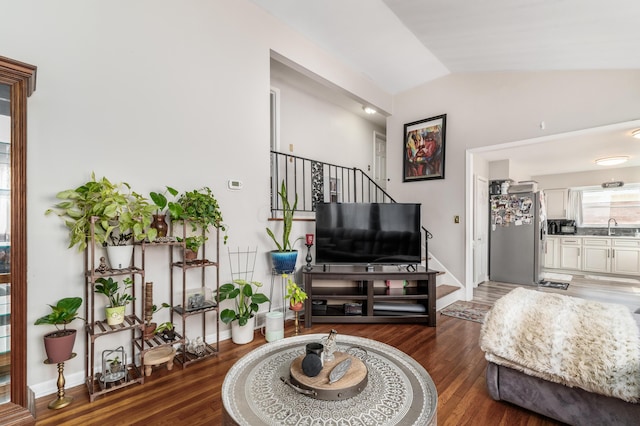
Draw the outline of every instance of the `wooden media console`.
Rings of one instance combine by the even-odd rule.
[[[429,270],[419,266],[412,270],[405,267],[391,266],[380,266],[368,267],[364,265],[351,266],[343,265],[314,265],[310,271],[303,270],[304,284],[308,299],[305,304],[305,328],[309,328],[314,323],[421,323],[436,327],[436,299],[435,292],[437,271]],[[406,280],[411,284],[401,289],[390,289],[385,286],[375,286],[374,281]],[[336,285],[327,281],[348,281],[343,285]]]

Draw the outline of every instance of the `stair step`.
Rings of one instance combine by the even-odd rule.
[[[440,285],[436,287],[436,299],[439,299],[458,290],[461,287],[446,285]]]

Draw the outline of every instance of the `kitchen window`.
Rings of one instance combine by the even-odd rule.
[[[606,227],[610,218],[615,218],[619,227],[634,227],[640,225],[640,184],[631,184],[621,188],[609,189],[605,189],[597,187],[581,190],[581,226],[590,227]]]

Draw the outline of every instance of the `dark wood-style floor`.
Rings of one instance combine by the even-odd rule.
[[[478,344],[481,324],[437,314],[437,328],[432,328],[421,325],[363,324],[318,324],[309,329],[302,329],[302,333],[327,333],[333,327],[340,333],[371,338],[391,345],[401,350],[421,363],[429,373],[436,385],[438,393],[437,421],[439,425],[555,425],[559,423],[506,403],[492,400],[485,389],[485,374],[486,362]],[[37,425],[91,425],[95,424],[124,425],[216,425],[221,423],[222,415],[221,387],[226,373],[237,359],[266,341],[257,331],[254,341],[246,345],[235,345],[229,340],[221,342],[221,352],[219,356],[190,365],[184,370],[177,365],[171,372],[159,368],[141,385],[136,385],[102,396],[90,404],[85,386],[68,389],[66,395],[76,398],[70,406],[57,411],[48,409],[47,405],[56,395],[37,399]],[[292,334],[292,323],[287,321],[287,336]]]

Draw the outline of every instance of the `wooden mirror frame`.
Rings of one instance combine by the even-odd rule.
[[[11,401],[0,405],[0,418],[9,423],[35,423],[35,408],[33,400],[29,401],[27,381],[27,269],[26,180],[27,162],[26,164],[27,98],[35,91],[36,75],[36,67],[0,56],[0,83],[10,85],[10,105],[12,129],[11,136],[11,257],[10,265],[11,281],[11,365],[10,381]]]

